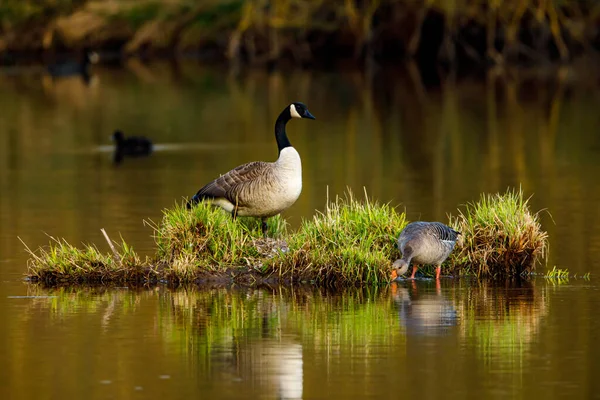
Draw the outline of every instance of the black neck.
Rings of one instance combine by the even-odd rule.
[[[287,147],[291,147],[291,144],[287,136],[285,127],[287,123],[291,118],[287,109],[286,108],[279,116],[276,122],[275,127],[275,135],[278,147],[279,153],[283,149]]]

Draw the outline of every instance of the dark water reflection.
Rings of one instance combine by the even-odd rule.
[[[600,349],[595,340],[599,333],[600,288],[594,278],[600,269],[600,185],[599,93],[595,71],[568,69],[528,72],[444,80],[439,87],[424,87],[411,68],[381,68],[370,78],[359,72],[246,72],[240,76],[190,63],[145,65],[133,61],[124,69],[98,69],[88,84],[77,78],[55,80],[34,74],[0,75],[0,357],[6,366],[0,376],[0,398],[81,397],[338,398],[457,397],[597,397]],[[384,288],[331,293],[308,289],[213,290],[47,289],[22,284],[27,257],[17,236],[33,247],[49,242],[45,233],[75,242],[105,243],[99,228],[105,228],[114,239],[120,234],[139,251],[148,254],[154,249],[151,231],[141,220],[159,220],[163,209],[227,169],[253,159],[274,160],[273,119],[290,100],[304,100],[318,120],[292,122],[287,131],[303,158],[304,190],[298,202],[284,214],[292,229],[324,205],[327,194],[342,194],[347,186],[361,194],[363,185],[374,198],[405,207],[409,218],[446,220],[463,203],[476,200],[481,193],[522,186],[534,210],[546,209],[540,219],[550,238],[550,263],[578,275],[591,272],[591,282],[539,282],[502,287],[457,281],[407,283]],[[151,138],[156,146],[152,156],[113,164],[109,137],[115,129]]]
[[[390,287],[348,290],[335,293],[308,287],[295,288],[174,290],[159,287],[152,290],[84,288],[45,289],[27,284],[20,292],[32,298],[3,300],[16,317],[3,329],[5,370],[1,389],[17,398],[33,398],[35,393],[53,393],[75,399],[87,396],[129,398],[141,391],[144,397],[158,398],[161,392],[175,397],[244,398],[371,398],[405,396],[480,397],[543,393],[552,399],[563,395],[587,399],[597,384],[592,381],[597,371],[598,346],[591,346],[591,330],[599,327],[597,321],[571,316],[571,326],[564,327],[561,302],[570,301],[590,289],[582,285],[554,287],[550,281],[498,287],[483,283],[446,280],[437,286],[432,282],[395,284]],[[597,292],[592,297],[596,306],[600,303]]]

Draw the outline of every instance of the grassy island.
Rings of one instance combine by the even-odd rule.
[[[279,216],[270,219],[268,237],[263,237],[258,219],[240,218],[235,221],[225,212],[204,202],[191,211],[180,205],[165,210],[161,223],[152,225],[157,248],[153,257],[142,260],[127,242],[115,243],[106,236],[112,252],[102,253],[94,244],[78,249],[62,239],[51,238],[50,244],[34,251],[27,247],[31,255],[28,267],[28,278],[48,284],[91,283],[155,283],[163,280],[175,284],[220,280],[224,282],[234,281],[246,284],[310,282],[320,285],[369,285],[389,282],[392,262],[399,256],[395,240],[407,222],[405,215],[388,204],[381,204],[368,198],[358,199],[350,192],[327,203],[325,210],[302,222],[298,230],[289,232],[283,219]],[[521,276],[532,272],[539,261],[545,259],[547,247],[547,234],[542,230],[536,214],[530,213],[527,201],[520,191],[508,191],[503,194],[483,195],[479,201],[468,205],[447,223],[463,233],[457,246],[443,267],[444,273],[492,278]]]

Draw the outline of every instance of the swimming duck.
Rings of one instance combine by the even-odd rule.
[[[99,58],[99,54],[87,48],[84,51],[84,57],[82,61],[75,61],[71,60],[67,61],[57,62],[48,66],[47,69],[50,75],[54,77],[61,77],[75,75],[89,76],[89,65],[98,62]]]
[[[112,134],[112,139],[115,143],[114,161],[118,163],[125,157],[141,157],[150,155],[153,149],[152,142],[147,138],[140,136],[135,136],[125,137],[121,130],[117,130]]]

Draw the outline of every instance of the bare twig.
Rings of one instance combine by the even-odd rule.
[[[115,259],[120,265],[121,263],[121,258],[119,254],[113,244],[109,237],[104,228],[102,228],[101,231],[103,234],[113,253],[115,257]]]
[[[19,237],[17,237],[19,241],[23,244],[27,252],[39,262],[42,262],[42,259],[36,255],[34,251],[32,251],[26,243]]]

